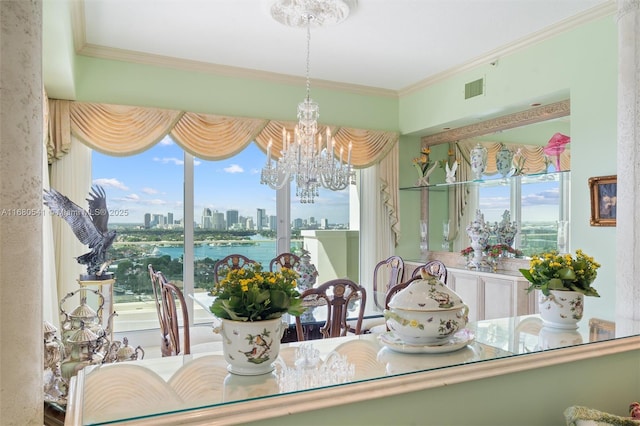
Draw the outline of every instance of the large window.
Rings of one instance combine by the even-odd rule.
[[[477,187],[478,205],[488,223],[493,224],[501,221],[505,209],[510,212],[511,220],[516,222],[519,230],[515,245],[527,256],[546,251],[558,249],[558,228],[560,223],[568,218],[570,172],[562,172],[503,179],[498,179],[489,177]]]
[[[265,161],[265,154],[253,143],[236,155],[225,160],[209,161],[190,156],[168,136],[155,146],[139,154],[126,157],[114,157],[93,152],[92,167],[93,182],[105,188],[110,210],[122,212],[122,216],[110,216],[110,227],[115,228],[118,234],[112,250],[116,261],[110,266],[116,275],[115,300],[118,315],[114,321],[114,331],[155,328],[158,324],[146,265],[151,263],[188,294],[208,290],[213,284],[212,265],[227,254],[239,253],[261,262],[266,270],[277,252],[276,240],[284,238],[289,239],[288,248],[293,252],[302,246],[301,229],[349,229],[349,189],[336,192],[322,190],[314,204],[300,204],[293,189],[290,197],[276,197],[276,191],[260,183],[260,170]],[[277,198],[286,200],[289,218],[288,235],[277,235]],[[194,322],[210,321],[210,315],[197,305],[191,310]]]

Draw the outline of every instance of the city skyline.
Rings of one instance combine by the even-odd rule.
[[[205,207],[200,217],[194,217],[194,224],[196,228],[207,229],[238,230],[262,230],[267,229],[275,232],[276,220],[276,215],[267,215],[265,220],[260,228],[256,225],[259,221],[257,217],[262,209],[258,208],[255,223],[252,217],[237,215],[238,211],[234,209],[224,212],[212,211]],[[159,213],[150,213],[148,212],[144,214],[143,223],[121,223],[134,226],[142,225],[146,228],[163,227],[174,227],[183,226],[183,218],[174,218],[174,212],[168,212],[164,215]],[[293,228],[300,229],[318,228],[322,229],[335,228],[345,228],[349,224],[337,223],[331,223],[325,218],[321,218],[317,219],[313,216],[308,218],[294,218],[289,225]],[[206,221],[206,218],[212,218],[216,213],[224,218],[222,222],[214,220]],[[234,218],[229,221],[229,217]],[[224,226],[215,226],[220,224]]]

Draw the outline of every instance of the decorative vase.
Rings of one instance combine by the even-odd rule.
[[[563,220],[557,222],[557,249],[559,254],[564,254],[568,253],[567,246],[569,225],[569,221]]]
[[[486,168],[487,160],[487,149],[483,147],[480,143],[476,143],[478,144],[471,150],[470,155],[470,164],[474,181],[482,180],[482,176]]]
[[[518,231],[517,227],[517,223],[510,221],[510,214],[509,210],[505,210],[502,216],[502,220],[496,227],[496,235],[497,243],[506,245],[512,247],[516,235]]]
[[[483,259],[483,251],[488,243],[490,233],[489,229],[484,220],[484,216],[478,208],[474,221],[467,226],[466,231],[471,241],[471,246],[474,251],[474,257],[467,263],[467,267],[472,267],[478,270],[487,266]]]
[[[584,296],[581,292],[570,291],[550,290],[549,297],[540,292],[539,297],[539,311],[545,327],[571,330],[578,328],[578,322],[582,319],[584,304]]]
[[[428,253],[429,247],[428,240],[429,236],[428,235],[428,222],[425,220],[421,220],[420,223],[420,248],[423,259]]]
[[[307,289],[312,288],[316,282],[318,272],[316,268],[310,261],[310,256],[308,251],[304,249],[301,249],[302,253],[300,257],[300,263],[293,268],[299,274],[299,278],[296,281],[298,290],[302,292]]]
[[[274,370],[274,363],[279,354],[281,340],[288,324],[279,318],[268,320],[251,322],[247,321],[237,321],[225,319],[221,319],[221,325],[214,328],[214,332],[221,334],[223,345],[223,354],[228,364],[227,370],[231,373],[241,375],[260,375],[269,373]]]
[[[500,150],[496,154],[496,165],[498,172],[500,172],[503,177],[507,177],[507,175],[511,172],[513,165],[513,157],[514,155],[512,151],[508,149],[505,145],[502,145]]]

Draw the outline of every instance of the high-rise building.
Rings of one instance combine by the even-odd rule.
[[[300,218],[295,218],[293,222],[293,228],[296,229],[302,229],[302,228],[304,224],[302,219]]]
[[[276,232],[277,230],[277,217],[274,215],[270,215],[269,218],[269,229],[272,231]]]
[[[207,208],[204,208],[203,211],[201,219],[201,228],[206,229],[211,229],[212,227],[212,213],[211,209]]]
[[[168,213],[167,214],[167,224],[169,225],[173,225],[174,223],[174,219],[173,214],[174,213],[170,212]]]
[[[152,214],[151,218],[151,222],[150,226],[152,227],[155,227],[164,225],[164,216],[161,214]]]
[[[326,218],[322,218],[320,221],[320,228],[323,229],[327,229],[329,228],[328,219]]]
[[[268,230],[268,218],[266,214],[266,210],[261,208],[257,208],[256,225],[256,230],[260,231],[261,230],[267,228]]]
[[[238,210],[227,210],[226,213],[226,218],[227,228],[232,229],[230,228],[234,228],[234,225],[238,224],[239,218],[239,214]]]
[[[151,227],[151,214],[149,213],[145,213],[144,216],[144,228],[148,229],[149,228]]]
[[[225,217],[223,213],[219,212],[217,210],[212,213],[211,218],[211,225],[212,229],[217,230],[225,230],[226,228]]]

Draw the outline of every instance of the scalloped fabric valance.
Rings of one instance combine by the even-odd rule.
[[[48,150],[50,163],[63,156],[68,148],[69,131],[93,149],[109,155],[124,156],[137,154],[153,146],[169,133],[183,149],[195,156],[208,160],[219,160],[231,157],[241,151],[254,140],[265,153],[269,141],[273,141],[272,152],[277,159],[282,148],[282,129],[293,130],[295,123],[252,118],[222,116],[156,108],[93,103],[50,99],[49,103],[52,117],[49,123],[49,133]],[[364,168],[379,162],[399,140],[399,132],[380,131],[320,125],[320,131],[325,133],[327,128],[336,141],[336,156],[342,147],[345,151],[352,142],[352,165],[356,168]]]

